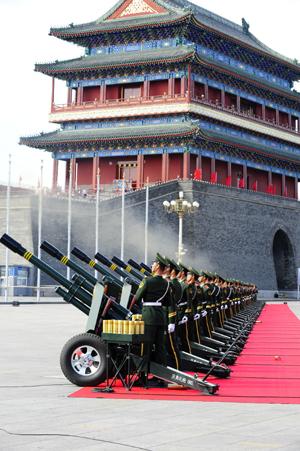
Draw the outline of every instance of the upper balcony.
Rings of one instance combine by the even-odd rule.
[[[294,139],[299,145],[299,121],[300,111],[289,110],[285,107],[267,102],[261,103],[251,100],[246,96],[238,95],[201,83],[183,77],[178,79],[170,78],[169,80],[147,81],[143,83],[101,86],[72,89],[68,89],[67,104],[55,104],[53,95],[50,116],[50,122],[65,122],[128,117],[158,114],[169,114],[193,112],[251,129],[256,128],[258,132],[269,134],[282,139]]]

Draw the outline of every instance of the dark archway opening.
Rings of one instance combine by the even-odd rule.
[[[273,247],[273,255],[276,274],[278,290],[295,290],[297,287],[296,273],[296,269],[293,249],[289,238],[287,234],[282,230],[278,230],[274,236]]]

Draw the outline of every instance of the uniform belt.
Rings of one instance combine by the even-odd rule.
[[[179,307],[186,306],[187,304],[187,302],[183,302],[181,303],[180,303],[176,306]]]
[[[143,306],[159,307],[163,306],[162,305],[162,303],[160,302],[145,302],[144,301]]]

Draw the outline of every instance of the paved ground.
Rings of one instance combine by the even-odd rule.
[[[128,449],[138,449],[158,451],[199,450],[295,450],[300,450],[300,405],[280,405],[178,402],[105,400],[101,399],[71,399],[66,396],[76,389],[65,380],[61,373],[58,360],[61,348],[70,337],[84,330],[85,317],[70,305],[22,305],[18,307],[0,305],[0,341],[1,345],[0,394],[0,451],[67,450],[93,450],[122,451]],[[300,303],[291,303],[291,308],[300,316]]]

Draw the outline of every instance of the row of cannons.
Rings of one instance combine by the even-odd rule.
[[[262,308],[255,295],[241,295],[238,300],[228,301],[229,307],[218,316],[212,307],[209,313],[209,328],[200,328],[200,340],[190,342],[190,353],[179,348],[181,363],[180,370],[151,361],[146,363],[141,354],[141,348],[143,341],[143,334],[128,336],[124,340],[125,321],[130,322],[141,312],[140,307],[132,301],[141,281],[146,277],[151,275],[151,269],[143,263],[139,264],[131,259],[126,263],[114,256],[111,260],[98,253],[92,258],[76,247],[70,252],[77,260],[69,258],[46,240],[41,245],[41,249],[65,266],[69,267],[74,274],[71,281],[42,260],[38,258],[11,237],[4,233],[0,240],[2,244],[28,261],[53,279],[59,285],[56,289],[57,294],[88,316],[85,332],[70,339],[63,347],[60,358],[61,369],[68,380],[79,386],[97,386],[117,375],[124,382],[128,376],[131,382],[143,371],[149,372],[159,380],[198,390],[206,394],[213,395],[218,391],[218,384],[207,381],[210,375],[219,378],[226,378],[230,376],[231,368],[244,346],[254,324]],[[107,324],[112,321],[124,324],[123,333],[119,334],[107,329]],[[93,276],[83,263],[99,273],[99,280]],[[122,342],[130,343],[129,348],[122,346]],[[130,364],[120,364],[130,360]],[[109,353],[107,345],[110,341]],[[133,383],[126,387],[131,388]]]

